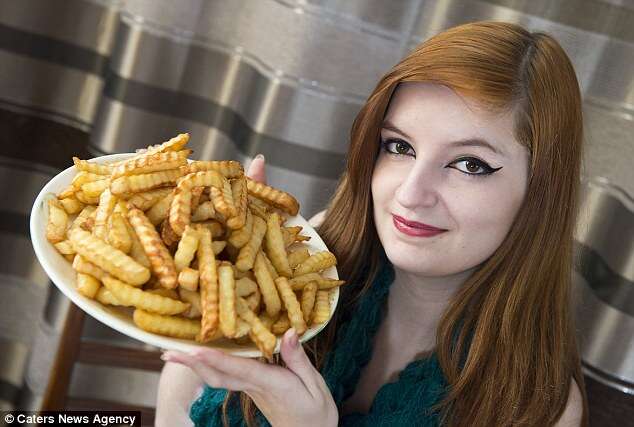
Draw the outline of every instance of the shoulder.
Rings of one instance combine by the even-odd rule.
[[[325,217],[326,210],[322,210],[313,216],[308,220],[309,224],[314,228],[319,227],[323,221]]]
[[[568,396],[568,400],[564,411],[561,417],[555,425],[555,427],[577,427],[581,425],[583,413],[583,398],[579,387],[574,378],[571,382],[570,390]]]

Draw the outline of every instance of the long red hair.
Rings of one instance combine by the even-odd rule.
[[[380,127],[392,94],[400,82],[429,82],[447,86],[462,96],[475,100],[495,111],[512,109],[516,118],[516,138],[531,152],[528,188],[525,199],[508,234],[494,254],[481,264],[450,302],[437,331],[437,354],[449,386],[448,393],[439,406],[444,424],[452,426],[549,426],[555,424],[565,409],[573,378],[582,392],[584,410],[582,426],[588,423],[584,385],[569,304],[571,279],[573,231],[575,225],[582,153],[582,118],[580,92],[574,70],[565,52],[552,37],[541,33],[531,33],[516,25],[498,22],[478,22],[452,28],[422,43],[382,78],[361,109],[352,126],[346,170],[342,176],[318,232],[337,257],[339,275],[349,282],[342,289],[336,315],[320,335],[305,346],[318,369],[333,345],[339,317],[354,309],[354,301],[370,286],[379,266],[382,250],[374,225],[370,182],[376,158]],[[254,404],[245,394],[241,400],[246,422],[253,424]]]

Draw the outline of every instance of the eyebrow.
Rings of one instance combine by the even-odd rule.
[[[457,147],[479,146],[480,147],[486,148],[495,153],[504,157],[504,153],[497,148],[486,140],[479,138],[468,138],[451,142],[449,145]],[[406,133],[387,120],[382,123],[382,129],[390,130],[408,139],[414,139]]]

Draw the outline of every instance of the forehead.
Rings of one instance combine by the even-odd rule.
[[[422,142],[444,144],[469,139],[483,139],[490,143],[505,157],[517,155],[526,150],[516,139],[514,129],[515,123],[512,111],[496,112],[487,109],[473,100],[463,98],[448,87],[431,83],[403,82],[397,87],[391,99],[384,120],[397,127],[412,138],[414,143]]]

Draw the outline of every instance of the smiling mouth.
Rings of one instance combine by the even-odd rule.
[[[393,214],[394,219],[405,225],[412,228],[416,228],[423,229],[431,231],[447,231],[447,230],[439,228],[433,226],[418,222],[414,221],[410,221],[404,218],[397,215]]]
[[[409,236],[422,237],[429,237],[437,235],[449,230],[446,230],[427,225],[422,223],[405,220],[405,219],[397,215],[392,214],[392,217],[395,228],[400,232]]]

